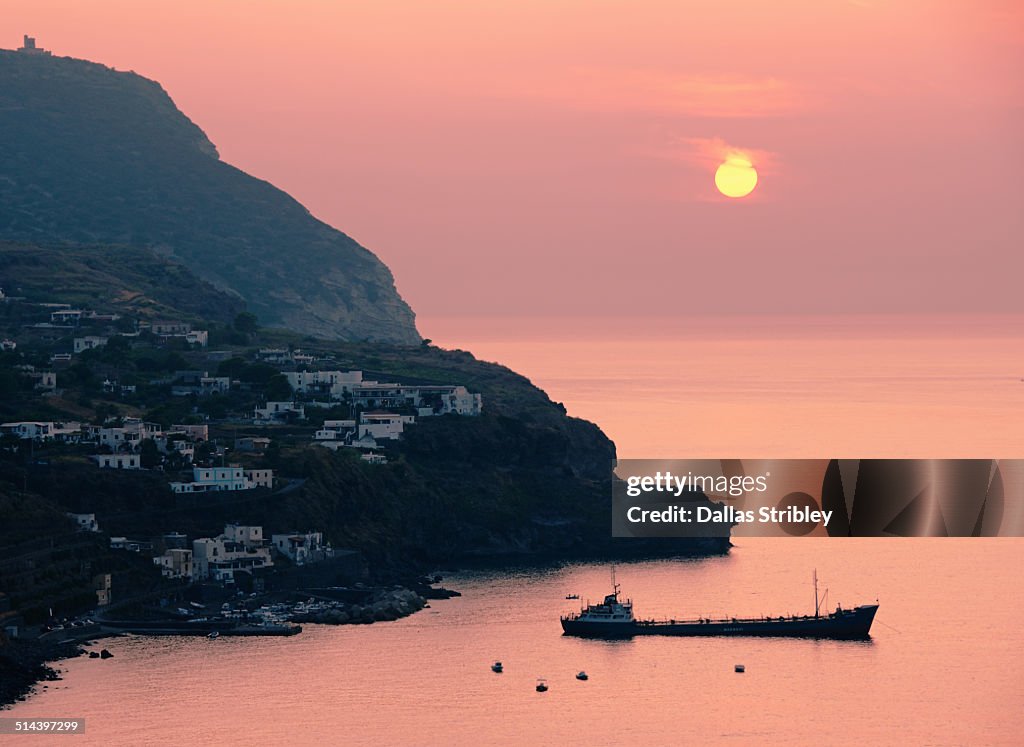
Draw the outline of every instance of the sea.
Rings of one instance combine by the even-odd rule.
[[[3,716],[87,719],[83,736],[32,738],[33,743],[117,745],[208,743],[408,745],[949,744],[1021,744],[1024,731],[1024,540],[1017,538],[741,538],[725,557],[619,562],[613,572],[640,617],[751,616],[812,612],[814,571],[828,606],[880,603],[870,641],[645,637],[623,641],[590,641],[561,636],[558,616],[610,591],[612,566],[609,562],[513,564],[445,572],[444,585],[463,593],[403,620],[366,626],[308,626],[294,638],[231,639],[129,637],[100,641],[115,658],[60,661],[63,676]],[[660,322],[570,320],[560,327],[543,320],[423,320],[420,328],[439,345],[464,349],[522,372],[575,415],[597,422],[616,442],[620,456],[633,458],[930,457],[1024,457],[1024,325],[1012,318],[924,319],[843,318],[766,320],[732,317]],[[545,678],[550,690],[536,693],[537,678]],[[505,664],[501,675],[489,670],[495,659]]]

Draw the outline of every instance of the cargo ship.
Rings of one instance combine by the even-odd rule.
[[[652,620],[638,619],[634,616],[632,599],[620,599],[619,585],[615,583],[613,570],[612,593],[605,596],[603,602],[583,607],[580,612],[562,616],[561,625],[565,635],[598,638],[629,638],[640,635],[800,637],[855,640],[869,638],[870,629],[879,605],[871,604],[845,609],[839,604],[833,612],[821,612],[818,594],[817,577],[814,573],[815,601],[814,614],[749,618],[704,618],[676,620]]]

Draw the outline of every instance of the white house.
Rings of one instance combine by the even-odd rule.
[[[363,382],[362,371],[299,371],[297,372],[284,372],[293,390],[299,393],[309,395],[328,395],[331,399],[340,400],[346,392],[351,392],[354,387]]]
[[[253,469],[251,470],[243,470],[243,475],[250,488],[264,488],[273,489],[273,469]]]
[[[98,524],[94,513],[67,513],[67,516],[74,520],[82,531],[99,532]]]
[[[230,524],[225,527],[225,533],[215,538],[201,538],[193,541],[193,577],[200,579],[208,579],[226,584],[235,583],[234,574],[240,571],[250,573],[255,570],[272,566],[271,547],[262,537],[262,527]]]
[[[229,540],[241,543],[248,548],[263,546],[264,541],[262,526],[250,525],[244,525],[236,523],[230,523],[225,525],[223,536]]]
[[[67,422],[53,422],[51,429],[51,437],[55,440],[67,443],[76,443],[80,441],[82,437],[82,423],[74,421]]]
[[[172,424],[168,432],[171,433],[182,433],[187,435],[195,441],[209,441],[209,426],[206,424]]]
[[[33,372],[28,375],[35,381],[34,387],[36,390],[49,391],[55,391],[57,387],[57,378],[55,372],[43,371],[39,372]]]
[[[482,395],[471,393],[462,385],[432,385],[428,386],[373,382],[363,382],[352,387],[352,403],[362,407],[377,408],[412,407],[417,409],[421,416],[430,415],[455,414],[469,416],[479,416],[482,410]]]
[[[368,452],[362,454],[360,458],[365,461],[371,464],[381,465],[387,463],[387,457],[383,454]]]
[[[67,442],[77,442],[82,436],[82,425],[77,422],[28,421],[0,423],[0,432],[23,439],[42,440],[55,440]]]
[[[193,330],[183,335],[186,342],[191,345],[197,345],[201,347],[206,347],[208,343],[208,330]]]
[[[110,447],[112,451],[137,451],[143,439],[158,439],[164,435],[162,428],[159,424],[146,422],[136,418],[125,418],[121,426],[86,426],[85,429],[88,436],[99,444]]]
[[[234,444],[235,451],[254,452],[259,452],[263,451],[269,447],[271,439],[267,437],[248,436],[235,439]]]
[[[0,431],[6,434],[16,436],[21,439],[44,440],[48,440],[53,438],[54,422],[28,421],[23,421],[21,422],[9,422],[0,424]]]
[[[229,392],[231,385],[231,381],[229,377],[212,377],[203,375],[197,379],[192,383],[172,386],[172,395],[179,396],[185,396],[193,394],[201,396],[208,396],[216,394],[223,394]]]
[[[188,549],[173,548],[165,551],[163,555],[153,557],[153,563],[160,566],[162,577],[170,579],[191,579],[193,575],[193,551]]]
[[[480,394],[471,393],[462,385],[407,385],[364,380],[362,371],[299,371],[284,373],[295,392],[306,395],[327,395],[333,400],[342,400],[348,393],[354,404],[369,408],[385,408],[408,407],[418,408],[422,416],[446,414],[451,413],[470,416],[480,415],[482,408],[482,398]]]
[[[321,532],[291,532],[271,535],[273,549],[297,565],[302,565],[319,561],[334,555],[330,544],[324,545]]]
[[[58,324],[77,324],[82,317],[84,311],[76,309],[65,308],[52,311],[50,317],[51,323]]]
[[[301,420],[305,418],[304,406],[290,401],[280,402],[268,401],[264,407],[255,409],[255,421],[286,421],[292,418]]]
[[[176,493],[186,493],[245,490],[249,488],[246,481],[241,466],[234,465],[225,467],[193,467],[193,482],[170,482],[171,490]]]
[[[101,468],[132,470],[141,469],[140,455],[136,453],[116,453],[108,454],[90,455],[90,459],[94,461]]]
[[[354,433],[356,429],[356,420],[345,419],[347,420],[325,420],[321,429],[317,430],[314,435],[314,440],[319,441],[329,441],[344,440],[349,435]]]
[[[263,361],[269,363],[287,363],[291,361],[291,355],[290,351],[284,348],[262,348],[257,353],[257,360]]]
[[[171,490],[176,493],[200,493],[205,492],[250,490],[259,487],[273,488],[273,470],[268,469],[254,470],[243,470],[238,464],[225,467],[193,467],[193,482],[174,482],[170,483]]]
[[[97,336],[74,337],[73,344],[73,351],[76,355],[85,351],[105,346],[110,338]]]
[[[173,338],[182,338],[187,344],[206,347],[208,343],[208,330],[193,330],[190,323],[179,321],[155,321],[150,324],[150,331],[155,335],[164,339]]]
[[[361,412],[358,433],[359,437],[369,436],[376,440],[396,440],[400,438],[406,425],[414,423],[416,417],[389,412],[377,411],[375,412]]]
[[[150,323],[150,330],[154,335],[165,336],[184,335],[192,330],[191,323],[175,320],[158,320]]]
[[[155,439],[156,444],[158,449],[161,453],[168,454],[176,453],[188,462],[193,462],[195,454],[195,444],[184,434],[168,433],[162,437]]]

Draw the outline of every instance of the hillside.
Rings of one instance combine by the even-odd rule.
[[[288,194],[221,161],[214,145],[176,106],[159,84],[138,75],[75,59],[24,55],[0,50],[0,239],[48,246],[100,244],[152,249],[187,266],[200,278],[241,299],[264,323],[326,338],[418,344],[413,313],[397,293],[390,271],[372,253],[344,234],[318,220]]]
[[[183,318],[229,323],[246,307],[238,297],[224,292],[201,280],[184,266],[160,256],[151,250],[127,247],[115,248],[101,246],[83,247],[70,246],[46,247],[0,241],[0,286],[6,295],[44,303],[57,298],[76,307],[86,307],[103,312],[125,314],[142,319],[165,318]]]

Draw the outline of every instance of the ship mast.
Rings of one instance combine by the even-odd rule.
[[[818,585],[818,580],[817,578],[816,567],[813,572],[813,577],[815,600],[815,618],[819,617],[819,608]]]
[[[617,599],[619,590],[619,586],[616,582],[616,575],[615,566],[614,563],[611,567],[611,579],[613,590],[613,594]]]

